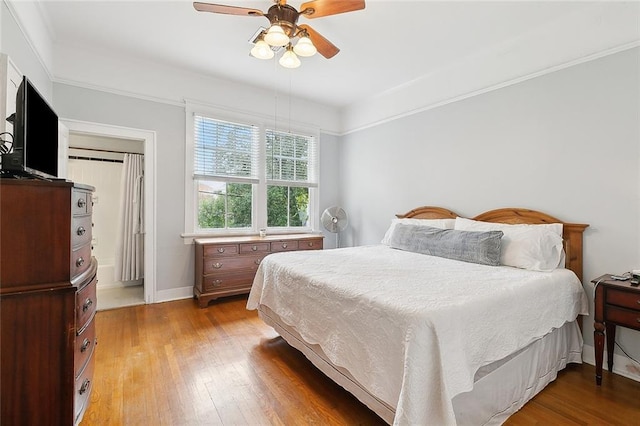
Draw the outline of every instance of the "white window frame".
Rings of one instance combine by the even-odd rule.
[[[192,238],[212,236],[257,235],[260,229],[266,229],[268,234],[309,233],[319,229],[319,188],[320,184],[319,132],[318,128],[296,123],[286,123],[286,130],[282,129],[283,125],[274,124],[274,117],[264,117],[246,113],[234,112],[194,102],[186,102],[185,173],[185,223],[183,236],[187,244],[191,242]],[[206,116],[212,119],[256,126],[259,128],[260,139],[259,162],[259,182],[253,192],[252,205],[252,227],[243,229],[199,229],[197,225],[197,187],[194,177],[194,115]],[[309,227],[287,227],[267,228],[267,191],[266,168],[266,129],[271,129],[309,136],[314,138],[313,148],[315,152],[315,164],[310,165],[314,169],[307,172],[314,174],[316,179],[316,187],[309,187]]]

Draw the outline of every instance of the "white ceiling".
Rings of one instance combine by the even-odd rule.
[[[277,84],[279,90],[292,90],[306,98],[329,106],[344,107],[381,93],[389,92],[430,75],[487,53],[504,51],[504,46],[517,46],[517,41],[541,34],[559,20],[567,21],[603,4],[574,1],[510,1],[498,2],[476,1],[396,1],[368,0],[364,10],[310,20],[301,16],[300,21],[310,25],[342,50],[330,61],[318,55],[311,58],[302,58],[302,67],[291,71],[282,69],[273,61],[262,61],[249,56],[249,39],[259,27],[269,25],[265,17],[235,16],[197,12],[189,1],[55,1],[45,0],[38,3],[55,49],[61,47],[99,52],[171,66],[205,75],[270,89]],[[215,0],[219,3],[265,10],[272,4],[271,0],[248,1],[242,0]],[[292,74],[288,79],[274,79],[274,72]],[[291,0],[290,4],[298,9],[302,1]],[[571,28],[566,28],[566,35],[571,37]],[[54,77],[65,79],[53,70]]]

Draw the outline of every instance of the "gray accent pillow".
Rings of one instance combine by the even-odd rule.
[[[399,223],[395,228],[388,243],[392,248],[473,263],[495,266],[500,265],[500,260],[502,231],[490,231],[482,232],[442,229],[425,226],[403,224]]]

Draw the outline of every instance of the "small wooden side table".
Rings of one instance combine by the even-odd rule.
[[[602,368],[604,344],[604,336],[606,332],[608,370],[612,373],[613,365],[613,356],[615,341],[616,324],[617,325],[640,331],[640,287],[632,285],[631,280],[621,281],[611,279],[611,274],[607,274],[591,281],[595,284],[594,304],[595,308],[594,337],[596,372],[596,384],[601,386],[602,376]]]

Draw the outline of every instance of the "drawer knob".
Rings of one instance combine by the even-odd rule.
[[[286,248],[285,249],[288,247],[287,243],[282,243],[282,248]]]
[[[256,265],[259,265],[260,264],[262,259],[256,259],[255,262]]]
[[[91,383],[89,379],[85,379],[79,391],[79,394],[82,395],[89,389],[90,383]]]
[[[212,265],[214,267],[212,268],[219,269],[222,267],[222,264],[217,262]]]
[[[82,208],[86,206],[86,200],[83,198],[79,198],[77,202],[78,207]]]
[[[93,305],[93,301],[89,298],[87,298],[84,303],[82,308],[83,312],[85,312]]]
[[[217,279],[213,281],[213,286],[216,287],[221,285],[222,284],[222,280],[218,279]]]
[[[256,245],[253,245],[252,247],[252,251],[257,251],[258,249]]]
[[[315,243],[311,242],[308,242],[308,247],[313,247],[313,244]]]
[[[87,350],[91,343],[91,341],[87,338],[85,338],[82,344],[81,349],[81,353],[83,353]]]
[[[225,248],[221,247],[216,250],[220,253],[224,253],[225,252]]]
[[[84,235],[86,233],[86,229],[84,227],[80,226],[77,230],[77,235],[80,236]]]
[[[75,263],[76,263],[76,267],[81,267],[85,262],[85,260],[81,257],[77,259]]]

